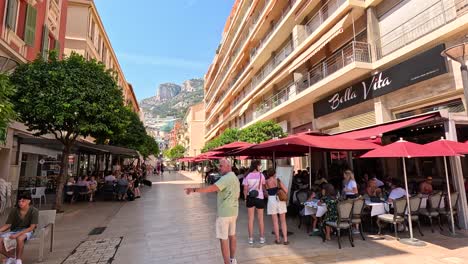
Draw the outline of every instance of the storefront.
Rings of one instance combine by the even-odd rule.
[[[442,137],[453,140],[462,141],[468,140],[468,125],[463,98],[463,90],[454,73],[450,70],[451,66],[440,54],[445,48],[445,44],[440,44],[389,68],[376,72],[368,78],[359,81],[319,100],[313,104],[314,119],[314,129],[329,134],[336,134],[355,139],[377,142],[386,145],[401,138],[422,144],[437,140]],[[326,164],[330,174],[339,174],[340,168],[344,166],[352,166],[358,178],[366,174],[374,174],[381,178],[389,177],[401,178],[402,164],[400,159],[372,159],[368,160],[356,159],[359,153],[354,153],[355,157],[338,153],[327,154]],[[443,190],[446,183],[444,179],[444,168],[442,158],[421,158],[408,160],[407,165],[411,191],[417,189],[417,184],[427,176],[432,176],[434,180],[434,188]],[[466,158],[451,158],[451,164],[449,173],[452,187],[461,193],[460,205],[464,212],[468,212],[463,181],[463,169],[468,174],[468,166]],[[466,213],[460,215],[461,221],[467,228],[468,218]]]

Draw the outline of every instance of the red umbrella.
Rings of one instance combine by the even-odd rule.
[[[400,140],[391,144],[372,150],[361,156],[361,158],[379,158],[383,157],[392,158],[402,158],[403,163],[404,179],[406,191],[407,205],[410,206],[408,189],[408,185],[405,158],[422,157],[430,157],[439,156],[439,154],[431,152],[426,146],[410,142],[400,139]],[[408,244],[421,246],[425,244],[418,240],[413,237],[412,221],[408,221],[409,225],[410,235],[410,239],[403,242]],[[407,210],[408,212],[408,219],[411,219],[411,210]]]
[[[451,215],[452,235],[456,236],[455,230],[453,212],[451,197],[450,193],[451,193],[448,174],[447,163],[446,157],[451,156],[459,156],[462,154],[468,154],[468,144],[466,144],[454,141],[446,140],[442,138],[441,140],[435,141],[424,145],[431,150],[431,152],[435,154],[439,154],[438,156],[444,156],[444,161],[446,176],[447,186],[449,205]]]
[[[226,152],[239,149],[242,148],[253,146],[254,144],[246,142],[236,141],[238,142],[233,142],[219,147],[212,150],[217,151]]]

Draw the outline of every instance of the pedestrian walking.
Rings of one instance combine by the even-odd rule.
[[[226,159],[220,159],[220,172],[223,176],[214,184],[204,188],[186,188],[185,191],[187,195],[191,193],[206,193],[217,192],[217,208],[216,231],[216,237],[220,240],[221,250],[225,264],[237,264],[235,257],[237,240],[236,242],[236,224],[239,206],[238,202],[240,190],[238,180],[235,174],[231,170],[231,162]]]
[[[260,160],[254,160],[252,162],[247,175],[243,180],[244,189],[243,191],[246,198],[246,205],[248,212],[248,236],[249,234],[248,242],[251,246],[254,242],[253,234],[255,211],[257,212],[258,225],[259,225],[260,238],[259,240],[260,244],[265,244],[264,225],[264,217],[263,219],[265,205],[264,198],[265,182],[265,178],[261,171],[261,164]]]
[[[268,168],[266,175],[266,188],[268,195],[267,214],[272,216],[273,227],[275,236],[275,243],[280,244],[279,224],[278,217],[281,224],[281,229],[283,236],[283,244],[288,245],[289,243],[287,235],[287,227],[286,218],[287,206],[286,201],[283,201],[280,199],[279,192],[283,192],[287,197],[287,189],[285,185],[276,177],[276,172],[274,168]]]

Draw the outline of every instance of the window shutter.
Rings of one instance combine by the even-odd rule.
[[[37,11],[33,6],[29,5],[28,4],[27,9],[24,38],[25,43],[29,46],[33,46],[34,45],[36,29],[36,23]]]
[[[18,4],[17,0],[9,0],[8,2],[7,9],[6,26],[12,30],[13,31],[17,30],[16,29],[16,18],[17,14]]]
[[[42,45],[42,57],[46,60],[48,59],[49,45],[49,31],[47,26],[45,24],[43,27]]]

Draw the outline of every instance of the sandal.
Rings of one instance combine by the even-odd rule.
[[[289,245],[289,241],[285,241],[284,243],[283,241],[283,245]]]
[[[281,244],[281,242],[282,241],[278,240],[273,241],[276,243],[274,244]]]

